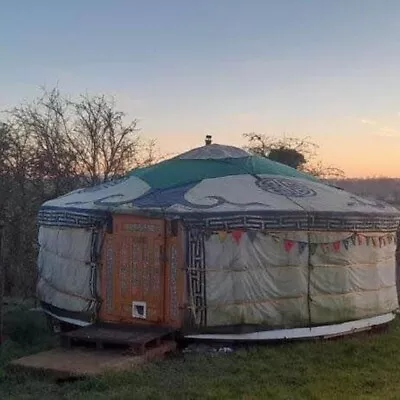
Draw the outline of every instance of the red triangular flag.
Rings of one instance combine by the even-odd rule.
[[[340,250],[340,241],[336,241],[338,242],[334,242],[333,245],[334,250],[337,252]]]
[[[357,235],[358,240],[358,244],[361,245],[363,244],[363,240],[361,235]]]
[[[288,252],[292,249],[295,244],[296,243],[290,240],[285,240],[284,243],[285,250]]]
[[[241,238],[243,234],[243,231],[239,230],[236,230],[232,232],[232,236],[237,243],[239,244]]]

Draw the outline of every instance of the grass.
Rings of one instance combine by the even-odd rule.
[[[309,342],[259,346],[229,354],[208,355],[188,354],[161,361],[134,372],[111,374],[94,379],[58,384],[46,376],[38,377],[21,374],[8,374],[2,369],[9,360],[27,353],[32,353],[55,345],[55,339],[47,330],[44,320],[36,314],[20,309],[6,314],[6,332],[10,338],[5,344],[0,359],[0,399],[97,399],[239,399],[383,399],[400,399],[398,384],[400,377],[400,320],[391,324],[389,332],[328,342]]]

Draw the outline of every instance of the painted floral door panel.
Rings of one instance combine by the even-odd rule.
[[[165,221],[158,219],[152,219],[127,216],[115,216],[114,220],[113,233],[107,235],[104,247],[103,264],[101,278],[101,287],[103,302],[100,315],[103,320],[126,322],[164,322],[165,278],[166,270],[164,260],[165,232]]]

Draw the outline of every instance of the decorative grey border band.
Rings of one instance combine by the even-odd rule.
[[[192,314],[192,320],[195,326],[207,326],[207,313],[206,290],[205,251],[204,234],[201,232],[189,230],[186,235],[187,247],[187,257],[186,264],[188,268],[187,273],[188,294],[190,307]]]
[[[110,216],[108,212],[102,211],[83,210],[75,209],[47,208],[40,208],[38,215],[38,222],[40,225],[47,226],[74,227],[89,228],[102,227],[108,223]]]
[[[315,230],[338,231],[369,231],[392,232],[397,230],[400,223],[400,212],[391,214],[379,213],[374,214],[350,212],[333,212],[315,211],[307,213],[306,211],[274,211],[270,210],[265,212],[223,213],[214,216],[209,213],[190,213],[176,214],[156,213],[152,214],[173,219],[176,218],[181,219],[186,227],[193,228],[221,230],[238,229],[279,230]],[[40,225],[75,227],[97,227],[106,225],[109,221],[111,215],[109,211],[46,208],[39,210],[38,221]]]
[[[389,232],[393,232],[398,229],[400,221],[400,215],[381,215],[383,216],[363,214],[316,212],[308,214],[304,212],[271,212],[263,215],[227,215],[211,217],[188,216],[182,220],[187,228],[193,228],[211,230],[223,230],[242,229],[265,230],[314,230],[337,231],[351,231],[366,232],[370,231]]]

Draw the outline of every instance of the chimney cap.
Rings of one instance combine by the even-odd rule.
[[[210,135],[206,135],[205,144],[206,145],[210,145],[212,142],[212,136]]]

